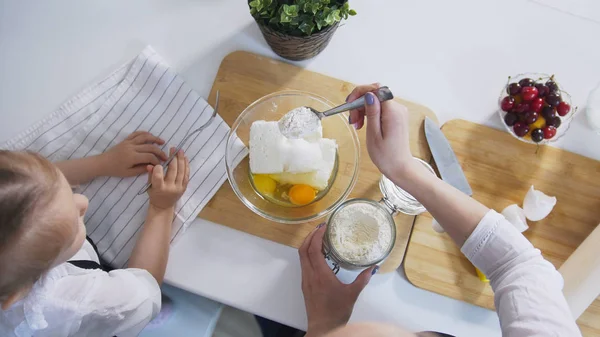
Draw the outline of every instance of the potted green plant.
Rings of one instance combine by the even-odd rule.
[[[341,21],[357,13],[351,9],[347,0],[248,0],[250,12],[258,24],[269,46],[281,57],[292,60],[302,60],[314,57],[325,49]]]

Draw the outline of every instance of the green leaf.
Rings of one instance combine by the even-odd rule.
[[[310,36],[312,33],[314,29],[315,25],[312,23],[303,22],[298,28],[305,34]]]
[[[319,10],[321,9],[321,5],[319,4],[313,4],[311,12],[316,15]]]
[[[350,9],[348,13],[350,16],[354,16],[358,14],[357,13],[355,10],[351,9],[351,11]]]
[[[336,22],[335,19],[334,12],[330,12],[325,19],[326,24],[327,26],[332,25]]]
[[[255,8],[258,7],[259,3],[259,0],[254,0],[250,2],[249,5],[251,8]]]
[[[280,19],[277,17],[272,17],[269,21],[270,24],[275,24],[280,22]]]
[[[290,23],[292,18],[283,11],[281,12],[280,21],[282,23]]]
[[[306,11],[306,6],[310,4],[311,3],[306,0],[296,0],[296,4],[300,10],[307,12]]]
[[[290,25],[294,26],[298,26],[301,22],[301,21],[300,17],[293,17],[290,22]]]
[[[288,16],[292,17],[296,17],[298,15],[298,11],[299,9],[297,5],[290,5],[284,4],[283,8],[283,12]]]
[[[335,22],[339,22],[341,20],[340,11],[341,10],[335,10],[332,12],[334,19]]]

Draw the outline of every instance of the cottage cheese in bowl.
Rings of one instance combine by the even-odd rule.
[[[323,197],[327,190],[331,180],[335,175],[337,155],[337,142],[333,139],[324,138],[320,119],[308,120],[298,116],[306,116],[304,109],[314,115],[310,110],[303,107],[293,110],[287,114],[279,121],[269,121],[261,120],[253,122],[250,129],[250,172],[253,185],[258,193],[266,199],[281,205],[293,207],[307,205]],[[284,122],[284,130],[291,131],[287,135],[293,134],[294,139],[286,137],[281,131],[280,123]]]

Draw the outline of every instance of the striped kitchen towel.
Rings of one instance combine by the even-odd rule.
[[[53,161],[57,161],[100,154],[121,141],[136,130],[146,130],[166,141],[164,150],[179,143],[187,133],[205,123],[214,111],[174,70],[169,67],[151,47],[147,47],[139,56],[99,83],[90,87],[61,106],[58,110],[12,139],[1,145],[0,148],[14,150],[28,150],[40,153]],[[147,174],[129,178],[100,177],[78,188],[78,192],[87,196],[90,201],[85,220],[88,235],[97,246],[102,258],[113,266],[122,267],[126,265],[146,216],[148,205],[147,194],[138,197],[137,193],[147,181]],[[187,190],[176,206],[172,232],[171,242],[184,233],[185,229],[208,202],[226,179],[224,157],[229,127],[219,115],[211,125],[186,143],[184,150],[189,158],[191,166],[190,181]],[[247,155],[247,150],[239,138],[232,148],[236,164]]]

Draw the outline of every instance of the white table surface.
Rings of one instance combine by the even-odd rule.
[[[545,1],[509,0],[480,1],[476,0],[352,0],[352,6],[360,13],[339,29],[326,51],[315,59],[299,63],[303,67],[356,83],[379,81],[391,87],[396,95],[429,106],[443,122],[457,117],[501,128],[495,113],[497,97],[508,76],[524,72],[555,73],[563,87],[568,89],[577,104],[583,106],[589,92],[600,80],[600,23],[541,5]],[[247,11],[245,0],[206,0],[66,1],[0,0],[0,141],[6,140],[56,108],[66,99],[136,55],[149,43],[184,76],[200,94],[208,95],[220,62],[225,55],[236,50],[248,50],[275,58]],[[198,219],[171,253],[167,274],[168,282],[212,299],[300,328],[306,327],[297,250]],[[464,336],[500,335],[496,313],[416,288],[400,272],[376,276],[361,295],[351,321],[371,320],[393,322],[414,330],[438,330]],[[587,127],[585,116],[580,113],[575,119],[569,134],[556,145],[600,160],[599,136]],[[588,6],[588,10],[600,10],[599,2],[576,0],[579,6]]]

